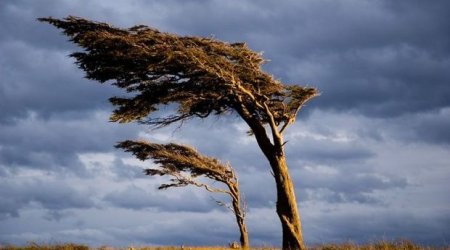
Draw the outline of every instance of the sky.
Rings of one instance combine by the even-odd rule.
[[[160,191],[156,188],[167,179],[145,176],[141,171],[154,165],[150,162],[141,162],[113,147],[116,142],[128,139],[145,139],[155,142],[175,142],[193,145],[203,153],[229,162],[236,169],[248,207],[247,220],[251,244],[279,246],[281,242],[281,226],[275,211],[275,185],[268,165],[253,138],[246,135],[247,126],[235,116],[190,121],[182,126],[153,130],[139,124],[118,124],[107,122],[113,108],[107,99],[122,92],[114,87],[87,80],[68,55],[79,49],[50,24],[36,22],[36,18],[51,16],[61,18],[72,15],[109,23],[122,28],[143,24],[177,34],[213,37],[229,42],[246,42],[254,51],[261,51],[268,62],[263,68],[282,82],[317,87],[322,95],[308,103],[300,113],[297,122],[285,132],[287,158],[296,189],[306,244],[353,241],[359,243],[406,238],[421,244],[442,245],[450,243],[450,50],[450,2],[445,0],[422,1],[358,0],[259,0],[213,0],[121,1],[99,0],[1,0],[0,8],[0,244],[25,244],[30,241],[46,243],[73,242],[95,246],[192,245],[223,245],[239,239],[238,230],[232,214],[215,203],[214,199],[227,199],[193,187]]]

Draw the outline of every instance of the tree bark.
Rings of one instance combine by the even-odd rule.
[[[306,249],[303,242],[300,216],[297,205],[294,186],[289,174],[284,154],[276,156],[271,162],[270,161],[276,182],[277,190],[277,197],[276,210],[281,222],[283,235],[282,245],[282,249],[287,250],[302,250]]]
[[[241,200],[239,188],[237,183],[233,184],[232,186],[229,182],[228,186],[232,194],[232,205],[233,209],[239,229],[240,233],[240,240],[241,248],[244,249],[249,249],[249,240],[248,233],[244,219],[245,217],[245,213],[244,209],[241,205]]]
[[[306,248],[303,242],[301,223],[300,216],[296,200],[294,185],[290,176],[282,144],[280,143],[276,146],[272,145],[269,147],[263,142],[267,140],[257,137],[262,135],[255,133],[258,144],[266,157],[269,161],[275,178],[277,190],[277,197],[276,210],[282,225],[282,250],[305,250]],[[281,142],[283,138],[279,138]]]
[[[237,107],[236,109],[252,130],[258,145],[265,156],[268,160],[272,169],[276,183],[277,191],[277,197],[276,210],[282,226],[282,250],[306,250],[303,240],[300,216],[297,205],[294,186],[289,174],[288,168],[283,148],[284,146],[282,135],[278,131],[276,126],[272,123],[271,127],[273,142],[271,142],[266,132],[266,130],[259,120],[250,115],[248,111],[244,108]]]
[[[240,232],[240,240],[241,248],[244,249],[249,249],[249,241],[248,232],[245,224],[243,219],[236,215],[236,217]]]

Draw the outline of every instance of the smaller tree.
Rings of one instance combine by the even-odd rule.
[[[244,221],[245,215],[245,210],[242,202],[237,175],[232,167],[228,164],[223,164],[217,159],[202,155],[197,151],[191,147],[171,143],[167,144],[159,144],[142,141],[135,141],[127,140],[117,144],[116,147],[124,149],[126,152],[130,152],[142,161],[153,159],[154,162],[159,165],[158,168],[153,168],[145,169],[145,174],[153,176],[157,175],[162,176],[166,175],[171,176],[170,183],[161,185],[158,189],[166,189],[172,187],[183,187],[188,185],[192,185],[205,188],[209,192],[223,193],[231,196],[231,206],[219,201],[216,203],[227,207],[234,213],[240,232],[240,242],[242,248],[248,249],[249,245],[248,232]],[[205,177],[224,184],[228,189],[218,188],[204,183],[198,180],[198,177]]]

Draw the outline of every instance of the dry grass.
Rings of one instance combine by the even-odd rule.
[[[48,245],[32,243],[27,244],[29,245],[23,246],[15,246],[11,245],[1,246],[0,247],[1,250],[87,250],[91,249],[88,246],[84,245],[70,243],[62,244],[56,244]]]
[[[232,248],[225,247],[221,246],[211,246],[199,247],[187,246],[183,247],[179,246],[149,247],[139,247],[117,248],[105,246],[97,248],[93,248],[85,245],[75,244],[70,243],[66,244],[53,244],[49,245],[41,244],[31,243],[25,246],[16,246],[12,245],[0,246],[0,250],[95,250],[155,250],[214,250],[231,250]],[[256,247],[250,249],[254,250],[279,250],[279,248],[269,247]]]
[[[207,246],[203,247],[189,246],[182,247],[178,246],[179,247],[169,246],[170,247],[164,246],[166,247],[145,247],[129,248],[124,250],[183,250],[229,250],[233,250],[232,248],[220,246]],[[249,248],[252,250],[280,250],[279,248],[269,247],[257,247],[253,248]]]
[[[95,250],[168,250],[230,250],[231,248],[221,246],[199,247],[192,247],[188,246],[182,247],[178,246],[152,247],[140,247],[116,248],[104,246],[105,247],[94,248],[84,245],[68,243],[69,244],[53,244],[49,245],[41,244],[31,243],[25,246],[16,246],[10,245],[4,246],[0,246],[0,250]],[[329,244],[324,244],[307,248],[310,250],[450,250],[450,246],[444,247],[430,247],[418,245],[406,240],[392,242],[380,241],[375,243],[360,245],[353,243]],[[250,249],[257,250],[279,250],[279,248],[269,247],[257,247]]]
[[[450,250],[450,246],[446,247],[431,247],[418,245],[410,241],[406,240],[402,240],[393,242],[387,241],[380,241],[373,243],[363,245],[359,245],[354,243],[328,244],[319,245],[308,249],[315,250]]]

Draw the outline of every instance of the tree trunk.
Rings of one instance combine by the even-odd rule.
[[[249,249],[249,243],[248,232],[245,224],[243,219],[239,218],[236,214],[236,217],[240,232],[240,240],[241,248],[244,249]]]
[[[306,250],[303,240],[300,217],[296,201],[294,186],[290,177],[283,148],[284,145],[282,135],[278,131],[276,125],[272,124],[271,129],[272,132],[273,144],[270,140],[263,125],[260,121],[251,116],[246,109],[237,107],[237,110],[251,128],[259,147],[270,163],[276,183],[277,191],[277,197],[276,210],[281,222],[283,235],[282,244],[282,250]]]
[[[241,206],[241,198],[238,184],[237,183],[229,183],[227,184],[232,194],[232,203],[233,209],[239,229],[240,233],[240,240],[241,248],[244,249],[249,249],[249,240],[247,228],[244,220],[245,218],[245,212],[243,206]]]
[[[298,210],[295,193],[294,186],[289,174],[284,154],[280,155],[277,155],[274,159],[270,161],[276,182],[277,190],[277,197],[276,210],[281,222],[283,235],[282,246],[282,250],[302,250],[306,249],[303,243],[301,224],[300,216]]]

